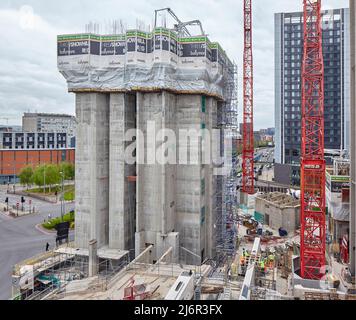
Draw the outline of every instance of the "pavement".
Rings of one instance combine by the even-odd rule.
[[[35,227],[47,219],[49,212],[53,218],[61,215],[61,204],[52,204],[36,199],[32,199],[32,204],[39,213],[29,215],[16,218],[9,217],[0,212],[0,301],[11,298],[12,269],[14,265],[22,261],[45,251],[47,241],[50,245],[50,249],[55,247],[55,240],[56,234],[48,234]],[[4,202],[5,198],[9,196],[9,205],[16,204],[16,202],[20,202],[21,196],[6,193],[6,189],[0,187],[0,201]],[[65,203],[65,212],[69,212],[70,210],[74,210],[74,203]],[[25,197],[26,203],[28,206],[29,197]],[[73,233],[71,233],[70,238],[73,239]]]

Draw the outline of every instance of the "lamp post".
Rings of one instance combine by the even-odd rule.
[[[11,192],[10,191],[10,169],[8,172],[8,182],[7,193]],[[8,167],[10,167],[10,164],[7,164]]]
[[[63,222],[64,208],[64,171],[62,171],[60,172],[61,176],[62,187],[61,194],[62,192],[61,197],[61,218]]]
[[[13,163],[13,189],[15,195],[15,186],[16,182],[15,167],[15,160]]]
[[[44,165],[43,169],[44,167],[43,172],[44,182],[43,193],[45,196],[45,184],[46,186],[45,179],[45,175],[46,165]]]

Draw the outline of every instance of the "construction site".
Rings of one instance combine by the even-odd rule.
[[[265,183],[259,179],[254,134],[253,0],[240,1],[244,16],[243,22],[244,38],[242,60],[236,62],[226,53],[218,42],[211,42],[204,29],[204,21],[194,20],[184,22],[169,8],[155,10],[153,27],[140,26],[136,29],[125,29],[123,24],[113,23],[111,34],[100,34],[97,24],[87,24],[85,34],[58,35],[58,69],[67,82],[69,92],[75,95],[77,126],[76,146],[75,215],[75,240],[15,265],[12,275],[13,299],[24,300],[356,300],[355,271],[355,193],[356,167],[355,100],[355,26],[356,14],[354,2],[350,1],[352,57],[351,158],[334,158],[334,165],[326,165],[324,154],[324,78],[322,42],[322,0],[299,0],[303,15],[304,51],[302,67],[302,80],[300,189],[279,185],[271,180]],[[238,131],[238,64],[242,71],[242,88],[243,124],[242,137]],[[209,132],[219,132],[212,139],[211,146],[206,148]],[[170,133],[178,137],[175,145],[168,142]],[[186,155],[177,150],[176,145],[187,147]],[[180,136],[182,130],[190,132],[189,139]],[[344,237],[344,246],[336,246],[338,240]],[[207,149],[213,161],[205,161]],[[238,143],[242,144],[242,153],[238,152]],[[172,154],[175,161],[167,161]]]

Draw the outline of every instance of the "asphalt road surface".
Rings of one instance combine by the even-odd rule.
[[[45,234],[34,227],[47,218],[49,213],[53,218],[61,215],[61,204],[50,204],[36,199],[32,199],[32,203],[39,212],[38,214],[34,214],[17,218],[9,218],[0,212],[0,300],[5,300],[11,298],[12,269],[14,265],[22,261],[45,251],[47,241],[50,245],[50,249],[55,246],[55,234]],[[3,203],[6,197],[9,197],[10,205],[20,202],[21,196],[7,194],[5,190],[0,190],[0,202]],[[74,203],[65,203],[65,213],[74,209]],[[27,204],[29,198],[25,197]]]

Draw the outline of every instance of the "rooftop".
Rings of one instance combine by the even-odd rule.
[[[27,113],[25,112],[23,116],[24,117],[39,117],[37,116],[46,117],[60,117],[75,118],[75,116],[73,115],[65,114],[47,113],[33,113],[29,112]]]
[[[296,199],[292,196],[284,193],[278,192],[271,192],[273,193],[268,193],[257,196],[257,199],[261,199],[266,201],[277,207],[281,208],[298,207],[300,206],[300,200]]]

